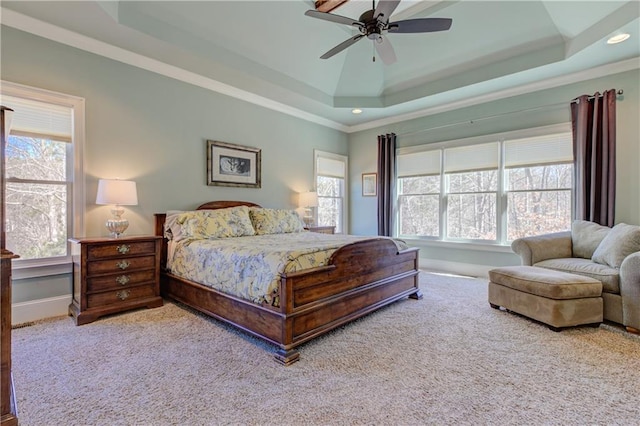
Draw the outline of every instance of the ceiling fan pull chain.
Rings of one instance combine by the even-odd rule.
[[[373,41],[372,44],[373,55],[372,58],[372,62],[375,62],[375,45],[375,41]]]

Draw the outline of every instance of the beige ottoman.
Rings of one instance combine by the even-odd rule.
[[[598,326],[603,320],[603,311],[602,286],[601,282],[595,279],[578,275],[566,273],[533,266],[513,266],[493,269],[489,273],[488,299],[490,306],[497,309],[501,307],[541,322],[548,325],[551,330],[558,331],[563,327],[582,325]]]

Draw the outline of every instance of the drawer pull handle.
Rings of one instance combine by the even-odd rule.
[[[127,268],[131,265],[130,262],[126,261],[127,260],[123,260],[121,261],[116,263],[116,264],[121,270],[125,270]]]
[[[119,284],[124,286],[125,285],[130,281],[130,277],[127,275],[122,275],[117,277],[116,277],[115,281]]]
[[[116,295],[120,300],[124,300],[128,298],[130,294],[130,291],[128,290],[117,291]]]
[[[124,244],[117,246],[117,251],[121,254],[125,254],[129,252],[130,250],[130,245]]]

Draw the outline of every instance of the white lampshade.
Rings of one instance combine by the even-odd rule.
[[[134,181],[111,179],[100,179],[98,183],[98,189],[96,199],[96,204],[135,205],[139,204],[138,203],[136,184]]]
[[[318,206],[318,199],[317,192],[313,191],[309,192],[299,193],[299,207],[314,207]]]

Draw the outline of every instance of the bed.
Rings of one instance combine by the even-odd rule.
[[[403,298],[422,299],[422,294],[418,286],[418,248],[399,248],[394,240],[382,237],[368,238],[345,244],[334,249],[323,264],[279,273],[269,297],[258,298],[232,294],[224,289],[215,288],[174,273],[175,266],[171,269],[167,269],[168,254],[173,250],[165,231],[166,213],[157,213],[155,217],[155,234],[164,237],[162,256],[161,291],[163,296],[177,301],[210,316],[233,325],[276,346],[275,359],[286,366],[299,360],[298,346],[344,324]],[[260,206],[254,203],[239,201],[214,201],[200,205],[197,211],[239,208],[252,208],[259,211]]]

